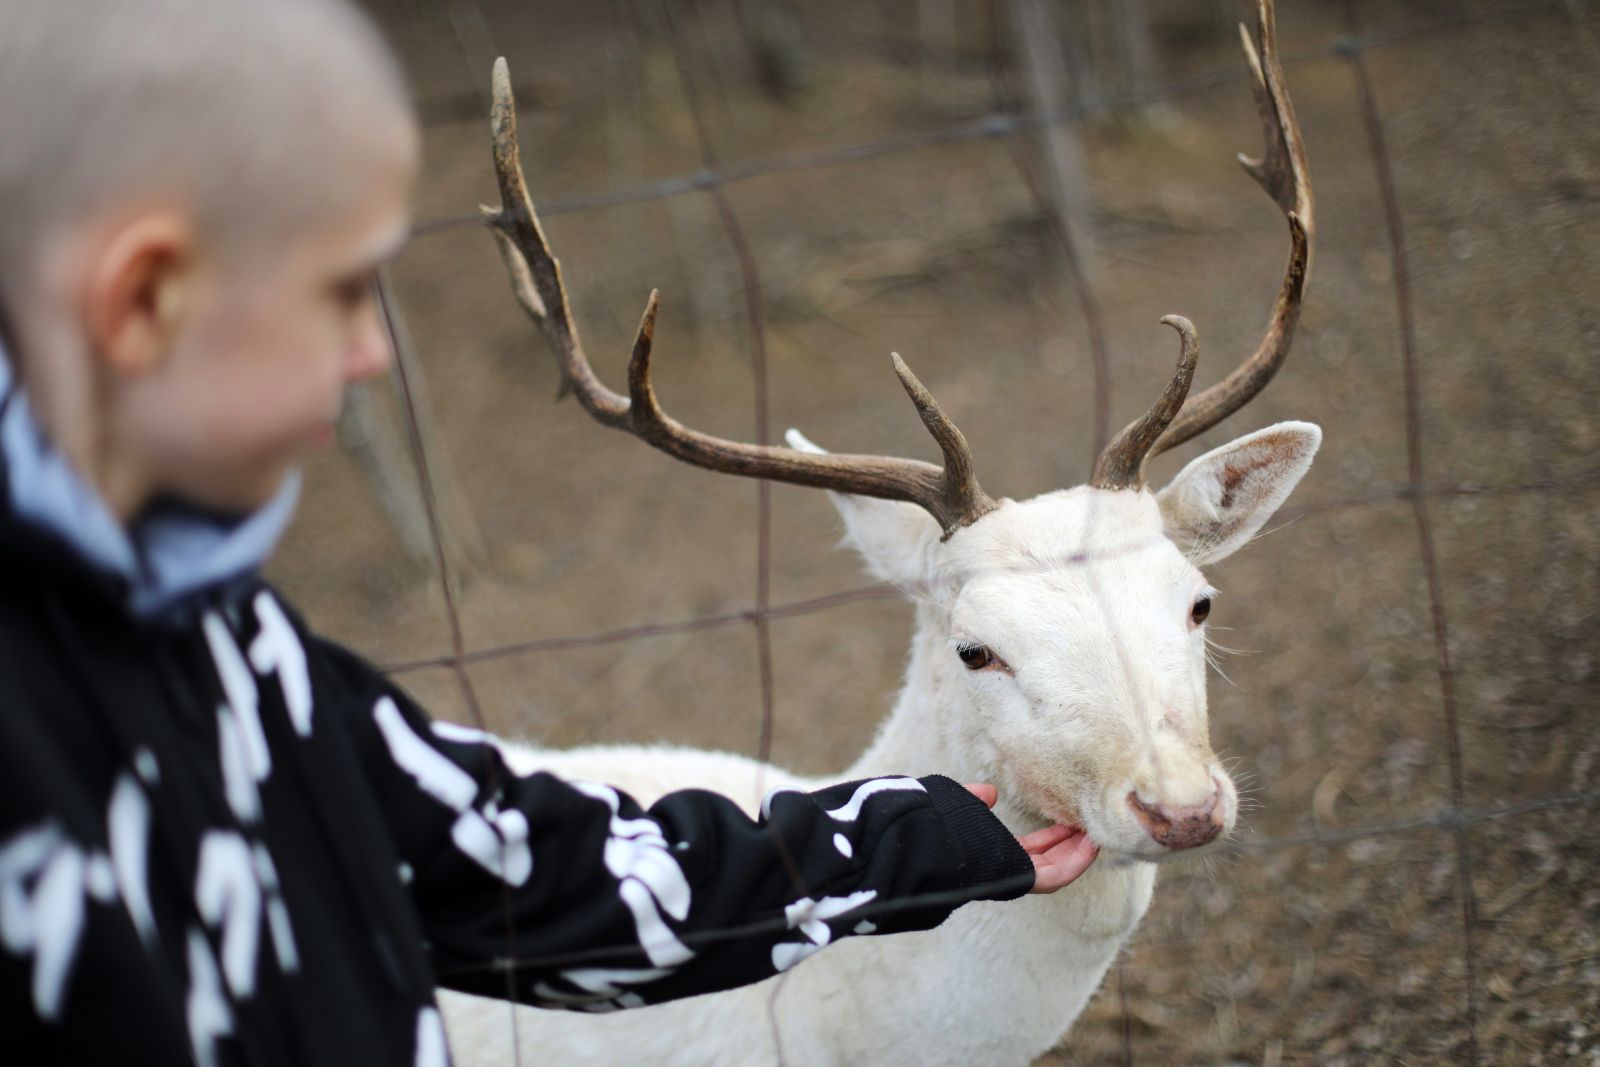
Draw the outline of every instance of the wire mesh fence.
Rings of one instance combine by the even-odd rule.
[[[1398,448],[1371,447],[1371,462],[1343,480],[1349,492],[1328,497],[1301,489],[1312,501],[1289,506],[1279,516],[1299,521],[1279,538],[1300,537],[1311,522],[1382,514],[1344,536],[1324,538],[1299,561],[1338,573],[1332,582],[1295,584],[1287,563],[1244,596],[1262,600],[1280,588],[1313,613],[1326,595],[1350,648],[1322,651],[1339,686],[1325,694],[1322,715],[1338,716],[1340,707],[1359,705],[1368,710],[1351,716],[1355,733],[1394,733],[1373,750],[1384,759],[1373,766],[1359,744],[1346,753],[1333,746],[1308,753],[1293,740],[1283,743],[1296,765],[1286,778],[1314,785],[1274,795],[1301,801],[1294,818],[1261,816],[1272,827],[1223,845],[1227,865],[1212,875],[1182,873],[1157,889],[1158,907],[1060,1053],[1077,1062],[1368,1062],[1584,1062],[1600,1045],[1583,1028],[1600,1026],[1593,1009],[1595,945],[1572,943],[1569,957],[1542,948],[1510,970],[1504,965],[1506,937],[1529,941],[1522,918],[1567,932],[1600,907],[1594,893],[1570,885],[1572,869],[1591,872],[1589,831],[1600,794],[1592,743],[1594,584],[1597,553],[1592,536],[1572,528],[1593,522],[1595,475],[1593,430],[1564,430],[1567,453],[1560,462],[1545,462],[1558,438],[1539,438],[1529,448],[1535,462],[1489,463],[1482,455],[1435,457],[1432,441],[1455,442],[1457,431],[1439,432],[1441,414],[1470,422],[1482,409],[1499,410],[1509,425],[1546,419],[1550,409],[1576,428],[1595,395],[1593,373],[1514,364],[1498,336],[1465,335],[1483,356],[1472,368],[1495,363],[1530,380],[1529,388],[1568,393],[1527,412],[1508,401],[1497,377],[1482,396],[1463,400],[1459,381],[1431,369],[1449,358],[1442,349],[1464,335],[1451,335],[1450,288],[1418,271],[1438,271],[1435,250],[1417,245],[1405,201],[1424,181],[1397,174],[1396,124],[1405,129],[1404,153],[1417,158],[1424,139],[1412,100],[1389,97],[1385,85],[1415,85],[1405,69],[1470,54],[1480,59],[1510,38],[1519,63],[1560,37],[1572,56],[1596,58],[1584,13],[1572,4],[1540,3],[1453,6],[1414,10],[1350,3],[1285,7],[1278,18],[1286,27],[1302,15],[1322,32],[1283,56],[1293,94],[1311,85],[1307,138],[1315,181],[1335,149],[1346,156],[1335,174],[1366,173],[1366,189],[1319,186],[1331,201],[1321,223],[1332,247],[1323,257],[1346,257],[1367,274],[1366,300],[1383,289],[1387,306],[1369,314],[1379,322],[1363,337],[1384,339],[1372,363],[1317,361],[1304,350],[1327,356],[1314,339],[1329,315],[1307,323],[1281,380],[1303,377],[1313,384],[1296,389],[1296,415],[1322,421],[1335,442],[1344,411],[1362,404],[1362,392],[1343,393],[1333,378],[1371,374],[1377,360],[1387,360],[1372,423],[1351,419],[1356,436],[1370,425],[1400,424]],[[990,6],[969,17],[974,25],[989,27],[989,55],[971,81],[988,84],[989,104],[975,113],[863,140],[749,156],[730,152],[718,138],[738,135],[728,76],[705,60],[714,42],[704,4],[665,4],[630,18],[647,20],[664,69],[640,75],[675,81],[684,119],[675,131],[686,166],[665,176],[551,197],[539,205],[545,217],[580,216],[702,198],[710,209],[696,219],[712,221],[732,261],[732,303],[740,310],[738,352],[746,362],[750,440],[772,441],[774,381],[772,288],[766,275],[768,220],[761,219],[762,239],[751,238],[751,211],[772,211],[781,197],[739,199],[740,188],[808,173],[871,166],[954,146],[983,146],[1007,161],[1042,235],[1036,260],[1048,267],[1047,287],[1065,289],[1046,309],[1064,331],[1072,331],[1072,371],[1090,379],[1075,392],[1090,399],[1086,430],[1074,431],[1097,451],[1114,425],[1113,415],[1143,403],[1117,397],[1144,397],[1147,361],[1130,374],[1117,366],[1131,346],[1107,321],[1112,282],[1086,264],[1087,258],[1114,256],[1112,248],[1085,249],[1051,184],[1050,160],[1034,152],[1034,139],[1055,126],[1078,126],[1132,104],[1182,107],[1201,93],[1243,81],[1247,71],[1237,62],[1189,72],[1153,88],[1106,96],[1089,106],[1062,106],[1059,101],[1020,102],[1023,56],[1009,54],[997,25],[1006,13]],[[754,685],[730,682],[731,701],[753,692],[760,716],[750,754],[764,763],[775,758],[781,729],[777,623],[831,617],[899,596],[897,590],[878,584],[848,586],[839,592],[775,594],[774,568],[790,544],[786,519],[775,518],[774,490],[765,481],[757,483],[753,519],[736,519],[743,497],[725,494],[709,505],[754,545],[724,568],[743,574],[714,608],[570,633],[549,626],[536,636],[479,640],[493,625],[474,626],[463,618],[461,561],[447,547],[449,517],[443,514],[434,430],[418,415],[421,367],[427,366],[433,388],[450,373],[424,341],[416,359],[398,361],[398,392],[426,516],[442,629],[436,648],[385,658],[391,674],[428,692],[445,693],[445,677],[458,688],[444,703],[469,722],[486,729],[527,729],[530,724],[489,714],[480,698],[481,672],[499,665],[513,673],[534,658],[616,650],[652,640],[716,635],[722,648],[744,632]],[[1559,616],[1549,615],[1549,598],[1521,601],[1512,621],[1545,657],[1524,672],[1481,650],[1491,638],[1476,636],[1475,614],[1511,583],[1538,584],[1530,569],[1553,553],[1570,601]],[[485,85],[493,55],[517,47],[506,27],[520,24],[491,4],[449,0],[435,13],[428,32],[450,31],[469,83]],[[1567,228],[1595,189],[1596,152],[1570,140],[1595,105],[1592,74],[1559,84],[1572,124],[1544,134],[1558,146],[1540,157],[1564,157],[1582,189],[1556,205]],[[1425,650],[1431,677],[1424,686],[1417,657],[1384,666],[1352,628],[1393,624],[1393,617],[1362,617],[1376,594],[1346,592],[1364,582],[1379,586],[1387,612],[1409,611],[1401,642]],[[1442,550],[1438,508],[1492,506],[1497,525],[1531,524],[1506,556],[1504,578],[1471,545],[1474,525],[1452,514]],[[414,248],[474,231],[482,218],[462,203],[423,217]],[[1525,707],[1555,718],[1522,740],[1507,740],[1495,731],[1524,728],[1484,722],[1495,707]],[[386,278],[381,297],[399,348],[411,344],[403,325],[420,282],[407,287]],[[1373,218],[1382,249],[1341,249],[1337,228],[1348,213],[1364,210]],[[1512,316],[1538,315],[1546,305],[1520,299],[1522,284],[1503,279],[1464,301],[1505,301]],[[634,558],[640,539],[623,539],[595,550],[629,557],[618,564],[642,581],[661,560]],[[1339,265],[1312,274],[1312,292],[1330,275],[1331,302],[1358,296]],[[1395,957],[1383,959],[1383,938],[1365,930],[1344,940],[1347,931],[1384,908]],[[471,146],[486,159],[488,136],[481,124],[461,123],[448,146]],[[547,488],[555,507],[583,511],[583,491],[556,478]],[[1371,708],[1399,689],[1406,696],[1396,701],[1414,720],[1401,730]],[[1268,286],[1254,278],[1222,290],[1221,303],[1257,307],[1245,294],[1251,286],[1265,294]],[[1491,149],[1505,155],[1529,152],[1534,135],[1500,128],[1506,142]],[[1594,355],[1594,327],[1579,322],[1556,333]],[[1268,701],[1305,699],[1292,679],[1269,679]],[[556,238],[572,274],[583,275],[585,247]],[[1416,784],[1416,768],[1443,762],[1443,788]],[[560,433],[585,440],[599,432],[575,416],[561,422]],[[1551,663],[1560,663],[1552,690],[1521,684]],[[1573,298],[1597,268],[1593,255],[1573,266]],[[1531,881],[1515,861],[1509,877],[1501,860],[1540,851]],[[501,275],[485,271],[475,284],[498,300],[505,291]],[[689,401],[697,416],[734,394],[725,382],[704,403]],[[937,365],[930,383],[939,394],[939,375],[967,383],[961,365]],[[1269,913],[1293,918],[1244,935],[1253,917]],[[955,288],[976,302],[999,300],[961,278]],[[1506,770],[1539,771],[1509,782],[1489,766],[1502,753]],[[826,650],[828,639],[848,642],[856,620],[808,646]],[[1257,193],[1240,181],[1237,199],[1265,215]],[[1356,819],[1340,814],[1340,796],[1363,796]],[[466,359],[477,338],[456,335],[453,361]],[[784,376],[784,390],[806,388],[810,379],[805,374]],[[1529,647],[1518,638],[1503,645],[1511,663]],[[1349,406],[1334,414],[1317,409],[1321,395]],[[1237,334],[1247,336],[1260,312],[1243,312]],[[1534,209],[1526,202],[1510,210],[1512,227]],[[1350,544],[1381,527],[1384,540],[1374,545]],[[1488,210],[1479,203],[1456,221],[1471,237],[1471,210]],[[537,1048],[517,1050],[520,1062],[541,1062]],[[409,7],[394,18],[427,22],[417,8]],[[459,434],[448,451],[457,467],[462,463]],[[431,107],[424,98],[423,114],[456,114],[450,107]],[[713,932],[716,938],[749,936],[753,929]],[[717,685],[715,670],[695,678],[695,685]],[[1251,763],[1249,732],[1241,729],[1245,764]],[[1338,731],[1318,736],[1319,745],[1337,746]],[[1336,563],[1325,556],[1330,546],[1352,558]],[[1446,926],[1438,919],[1447,898],[1454,916]],[[1040,432],[1036,423],[1017,420],[1029,437]],[[1498,680],[1513,690],[1488,699]],[[779,314],[787,331],[795,314],[785,307]],[[1440,91],[1462,93],[1470,77]],[[500,674],[494,684],[503,691],[514,684]],[[1319,976],[1316,969],[1331,957],[1337,964]],[[1247,126],[1229,119],[1227,137]],[[1412,701],[1425,688],[1431,708]],[[1231,147],[1257,151],[1254,138]],[[1341,610],[1335,602],[1346,595],[1355,605]],[[1522,753],[1529,746],[1545,754],[1536,760]],[[1244,111],[1243,92],[1228,99]],[[1335,132],[1319,143],[1319,125]],[[668,463],[650,455],[638,464]],[[1567,401],[1581,413],[1569,421]],[[1043,477],[1061,477],[1058,463]],[[1470,638],[1460,638],[1464,613]],[[1319,683],[1331,675],[1311,669]],[[1263,780],[1276,769],[1260,767]]]

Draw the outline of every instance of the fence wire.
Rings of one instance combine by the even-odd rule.
[[[1346,0],[1346,17],[1351,36],[1338,48],[1351,64],[1384,211],[1399,327],[1399,352],[1402,365],[1408,488],[1420,487],[1425,481],[1420,412],[1420,393],[1415,356],[1416,340],[1405,238],[1394,177],[1380,113],[1363,51],[1356,44],[1360,39],[1360,14],[1357,0]],[[1459,815],[1464,805],[1462,753],[1453,675],[1448,646],[1448,622],[1442,596],[1435,540],[1426,497],[1415,493],[1410,498],[1427,589],[1442,709],[1445,723],[1452,813]],[[1467,1054],[1470,1067],[1478,1064],[1476,955],[1474,933],[1477,908],[1467,823],[1459,820],[1453,825],[1462,908],[1463,951],[1466,974]]]
[[[1365,57],[1373,50],[1478,23],[1571,9],[1559,0],[1512,4],[1374,33],[1364,32],[1356,0],[1346,0],[1347,36],[1328,47],[1282,56],[1284,66],[1336,56],[1348,65],[1373,164],[1373,179],[1382,203],[1398,328],[1395,344],[1402,375],[1407,482],[1357,496],[1283,508],[1280,519],[1403,503],[1411,510],[1425,583],[1449,775],[1449,803],[1437,811],[1359,826],[1220,844],[1222,850],[1255,855],[1433,830],[1446,831],[1455,843],[1465,984],[1468,1063],[1478,1063],[1479,980],[1475,933],[1477,918],[1470,835],[1477,826],[1556,810],[1600,807],[1600,789],[1565,793],[1499,807],[1470,809],[1464,798],[1462,745],[1447,617],[1429,506],[1432,501],[1472,496],[1584,493],[1600,488],[1600,471],[1572,480],[1537,480],[1505,484],[1429,483],[1423,449],[1413,301],[1403,222],[1380,107]],[[727,188],[754,178],[880,159],[934,145],[1003,138],[1072,269],[1068,272],[1090,336],[1097,445],[1106,437],[1110,399],[1107,359],[1092,282],[1081,268],[1060,203],[1030,171],[1017,139],[1060,123],[1075,123],[1102,109],[1020,106],[997,69],[994,109],[944,127],[807,153],[726,162],[713,146],[687,40],[699,6],[661,3],[658,10],[692,122],[698,170],[632,186],[541,203],[540,213],[547,216],[611,208],[691,194],[708,197],[737,262],[754,386],[752,404],[756,443],[767,444],[770,436],[765,315],[760,270]],[[755,538],[757,550],[751,604],[745,609],[648,622],[590,634],[573,634],[468,648],[441,531],[438,501],[406,364],[399,360],[396,373],[449,629],[449,653],[390,663],[382,669],[395,676],[444,667],[454,674],[473,725],[487,729],[468,666],[532,652],[600,648],[665,635],[749,626],[756,641],[761,717],[757,759],[768,763],[773,743],[774,705],[771,623],[900,595],[887,584],[866,585],[808,599],[772,603],[772,526],[769,482],[758,480]],[[495,43],[476,0],[448,0],[450,21],[474,81],[486,83]],[[520,957],[516,950],[508,890],[506,956],[493,966],[506,972],[508,1000],[516,1001],[516,966],[558,967],[630,958],[638,948],[601,946],[556,957]],[[1159,102],[1248,77],[1241,66],[1163,84],[1150,92],[1108,97],[1102,108]],[[684,943],[698,946],[786,929],[784,918],[682,936]],[[970,899],[966,894],[925,894],[870,903],[857,910],[861,916]],[[1115,977],[1124,1062],[1135,1061],[1125,973],[1119,965]],[[414,231],[417,238],[483,223],[479,213],[463,214],[423,222]],[[393,328],[397,295],[386,278],[379,281],[382,307],[396,345],[402,332]]]

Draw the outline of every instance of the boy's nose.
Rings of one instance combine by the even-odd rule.
[[[360,324],[350,341],[345,363],[345,381],[351,384],[361,382],[383,374],[387,371],[393,359],[391,339],[383,325],[378,311],[375,307],[370,309],[362,316]]]

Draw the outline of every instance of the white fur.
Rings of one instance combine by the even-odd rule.
[[[1207,732],[1203,631],[1188,623],[1194,599],[1211,589],[1194,564],[1218,560],[1248,541],[1310,466],[1321,432],[1309,423],[1282,423],[1214,450],[1187,466],[1160,494],[1081,487],[1010,502],[943,541],[933,520],[912,505],[830,494],[872,572],[903,587],[916,599],[916,625],[903,690],[872,746],[850,769],[819,779],[805,779],[737,755],[683,749],[626,747],[547,751],[508,746],[514,768],[607,781],[647,804],[677,787],[696,786],[723,792],[754,813],[762,793],[784,783],[807,788],[866,775],[942,773],[999,787],[998,815],[1018,834],[1059,821],[1081,823],[1102,853],[1078,882],[1054,895],[964,906],[933,932],[845,939],[780,978],[730,992],[601,1016],[536,1010],[447,993],[442,998],[455,1054],[462,1067],[513,1063],[512,1019],[528,1062],[565,1064],[754,1065],[1024,1065],[1060,1041],[1149,905],[1157,862],[1168,854],[1137,821],[1127,797],[1176,809],[1201,804],[1219,789],[1229,831],[1238,808],[1234,786],[1211,752]],[[1012,669],[970,672],[956,655],[961,643],[991,647]],[[816,448],[791,430],[794,447]]]

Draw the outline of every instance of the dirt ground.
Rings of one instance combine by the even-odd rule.
[[[1563,4],[1359,2],[1363,31],[1384,41],[1364,52],[1393,163],[1415,318],[1422,480],[1432,527],[1458,714],[1463,808],[1502,817],[1364,834],[1451,807],[1450,750],[1419,529],[1411,501],[1395,271],[1351,63],[1332,47],[1350,31],[1344,2],[1282,0],[1286,69],[1313,165],[1320,239],[1300,332],[1284,374],[1243,414],[1154,465],[1157,483],[1205,448],[1283,417],[1324,426],[1324,449],[1277,531],[1214,570],[1222,641],[1241,650],[1211,687],[1213,738],[1251,787],[1238,843],[1208,862],[1169,867],[1126,958],[1049,1064],[1453,1064],[1467,1062],[1469,1000],[1482,1064],[1600,1064],[1600,889],[1596,803],[1533,803],[1600,790],[1600,479],[1600,252],[1600,21]],[[429,443],[481,545],[457,583],[466,648],[536,642],[530,651],[477,661],[470,672],[490,726],[546,744],[661,740],[756,752],[761,704],[755,631],[756,486],[687,469],[551,400],[558,377],[545,348],[511,300],[489,237],[470,225],[418,235],[392,277],[427,390]],[[1054,237],[1003,137],[929,145],[735,182],[728,191],[759,271],[774,431],[793,424],[824,445],[923,457],[931,451],[885,359],[899,350],[967,432],[990,492],[1019,498],[1083,481],[1092,460],[1092,377],[1086,330]],[[404,51],[429,123],[418,219],[456,218],[495,198],[481,106],[489,53],[508,54],[521,99],[524,154],[536,198],[553,204],[698,170],[698,150],[673,58],[650,5],[373,0]],[[1183,312],[1203,331],[1202,386],[1256,343],[1287,248],[1279,215],[1231,159],[1260,145],[1246,85],[1231,76],[1181,91],[1150,116],[1083,123],[1093,206],[1090,256],[1107,326],[1114,425],[1144,409],[1174,357],[1161,314]],[[943,128],[993,108],[993,30],[987,5],[953,4],[953,35],[922,35],[903,4],[805,4],[810,85],[784,100],[761,93],[730,4],[677,5],[719,157],[728,166]],[[737,259],[706,195],[683,195],[548,217],[597,369],[615,383],[648,289],[664,291],[656,374],[665,406],[690,424],[738,438],[752,435],[751,337]],[[312,465],[301,515],[272,574],[320,627],[391,666],[447,655],[452,638],[433,565],[408,552],[349,454],[332,452]],[[843,768],[863,746],[898,686],[911,611],[894,597],[870,596],[773,621],[776,761],[813,774]],[[821,493],[774,488],[771,602],[786,605],[864,585]],[[1208,3],[1152,2],[1161,81],[1240,71],[1235,38],[1208,25]],[[454,675],[434,667],[397,675],[442,717],[467,716]],[[537,642],[703,616],[731,616],[704,627],[574,649]],[[1468,982],[1460,846],[1475,903]]]

